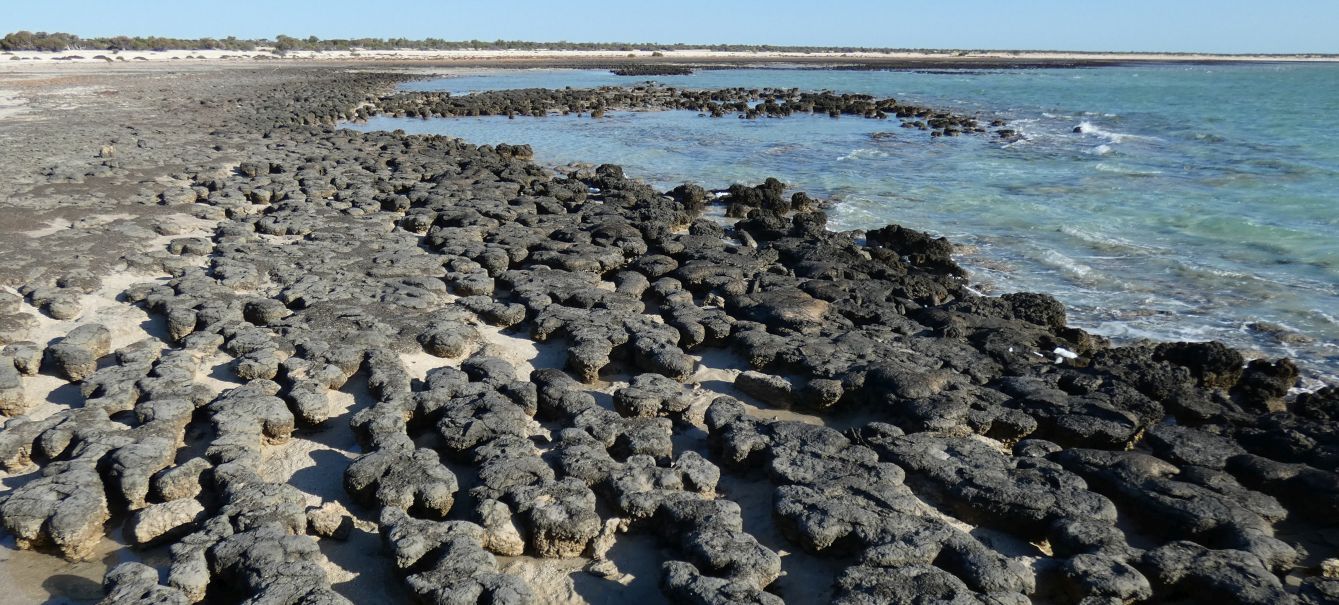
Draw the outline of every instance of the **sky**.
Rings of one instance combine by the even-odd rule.
[[[1339,0],[927,0],[658,0],[654,2],[595,0],[381,0],[376,2],[340,0],[0,0],[0,33],[20,30],[69,32],[85,37],[120,35],[155,35],[183,38],[216,37],[271,38],[279,34],[328,38],[387,37],[495,40],[718,43],[912,48],[1257,53],[1339,53]]]

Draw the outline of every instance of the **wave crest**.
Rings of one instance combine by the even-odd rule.
[[[1086,120],[1079,123],[1075,128],[1076,132],[1097,136],[1105,139],[1112,143],[1121,143],[1129,141],[1155,141],[1160,140],[1155,137],[1125,133],[1107,130],[1095,125]]]

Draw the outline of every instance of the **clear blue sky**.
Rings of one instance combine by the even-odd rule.
[[[64,31],[87,37],[110,35],[269,38],[281,33],[295,36],[484,39],[714,43],[766,43],[782,45],[842,45],[886,47],[1238,52],[1339,52],[1339,0],[919,0],[653,0],[482,0],[471,2],[455,0],[236,0],[214,1],[167,0],[0,0],[0,30]]]

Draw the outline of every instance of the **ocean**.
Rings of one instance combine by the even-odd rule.
[[[604,117],[373,119],[352,128],[452,135],[479,144],[529,143],[541,164],[617,163],[629,174],[666,189],[688,180],[714,189],[776,176],[790,187],[831,201],[831,229],[875,229],[892,222],[946,236],[958,246],[957,259],[970,270],[972,287],[986,294],[1036,290],[1056,296],[1069,308],[1071,324],[1125,343],[1144,338],[1164,340],[1222,340],[1251,356],[1293,357],[1304,370],[1304,388],[1339,381],[1339,134],[1339,64],[1167,64],[1096,68],[873,71],[798,69],[730,69],[648,79],[680,88],[779,87],[869,94],[1006,121],[1024,137],[1012,142],[984,135],[931,139],[925,131],[898,128],[898,121],[801,115],[780,119],[708,118],[689,111],[611,112]],[[616,77],[605,70],[535,70],[473,71],[405,84],[404,90],[433,90],[464,94],[480,90],[635,85],[649,78]]]

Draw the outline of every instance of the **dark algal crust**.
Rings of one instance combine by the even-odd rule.
[[[829,92],[803,92],[798,89],[758,88],[733,88],[702,90],[685,90],[650,82],[632,87],[605,87],[590,89],[526,89],[482,92],[462,95],[438,92],[407,92],[385,96],[355,109],[354,113],[359,120],[381,115],[397,117],[509,116],[586,115],[595,118],[602,117],[607,111],[686,110],[713,117],[734,114],[747,119],[784,117],[797,114],[814,114],[832,117],[857,116],[872,119],[898,119],[903,127],[929,131],[932,136],[956,136],[966,133],[985,133],[988,129],[974,116],[957,115],[945,110],[929,108],[861,94],[840,94]],[[1004,120],[992,119],[988,127],[1005,126]],[[1001,136],[1010,137],[1016,134],[1012,131],[999,131]]]
[[[622,76],[674,76],[691,75],[693,71],[692,67],[669,65],[637,64],[612,68],[610,71],[615,75]]]

